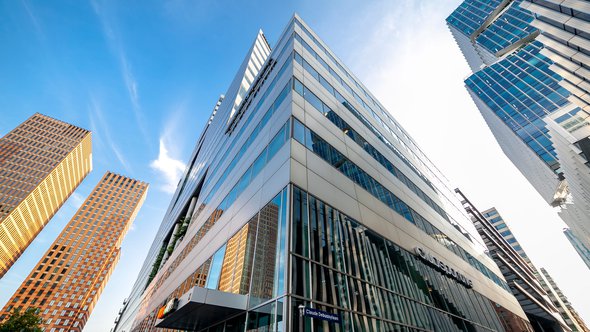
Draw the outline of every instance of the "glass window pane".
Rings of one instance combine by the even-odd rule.
[[[285,132],[286,128],[284,125],[275,136],[271,142],[270,143],[268,149],[268,160],[270,160],[282,146],[285,141]]]
[[[312,76],[317,80],[319,80],[319,75],[317,71],[312,67],[311,66],[307,61],[304,61],[303,64],[304,69]]]
[[[323,108],[321,100],[306,88],[304,90],[304,97],[306,101],[319,111],[323,113]]]
[[[289,93],[291,83],[289,81],[277,97],[272,107],[273,111],[274,112],[281,104]]]
[[[214,254],[213,258],[208,276],[207,282],[205,287],[211,289],[217,289],[218,287],[223,260],[225,253],[226,245],[224,245]]]
[[[293,126],[293,138],[299,142],[304,145],[305,143],[305,128],[301,122],[300,122],[296,119],[294,119]]]
[[[264,149],[257,159],[255,161],[252,166],[252,179],[254,179],[259,173],[266,163],[267,153],[267,149]]]
[[[302,96],[303,96],[303,86],[301,82],[299,80],[295,79],[293,80],[294,84],[294,90],[299,94]]]
[[[270,202],[260,211],[258,229],[256,239],[256,245],[253,268],[250,296],[251,296],[249,306],[253,307],[273,297],[275,274],[277,250],[278,223],[280,207],[274,200]]]
[[[322,85],[330,94],[334,94],[334,90],[333,88],[328,81],[321,76],[319,76],[319,81]]]

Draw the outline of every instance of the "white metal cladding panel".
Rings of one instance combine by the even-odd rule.
[[[447,262],[460,270],[474,280],[474,288],[483,295],[513,311],[522,314],[521,309],[510,293],[504,290],[499,290],[497,285],[466,262],[448,251],[440,244],[396,213],[388,209],[374,208],[378,204],[382,204],[364,190],[353,183],[339,172],[328,165],[312,152],[307,151],[307,179],[305,179],[308,192],[336,208],[345,214],[357,220],[407,250],[412,251],[416,245],[420,245],[445,258]],[[342,182],[348,182],[356,189],[351,192],[341,190],[337,184]],[[298,185],[301,178],[296,179],[292,177],[291,181]],[[501,275],[496,265],[491,271]],[[482,256],[474,255],[479,259],[485,262]],[[292,145],[300,145],[297,141]],[[318,174],[330,174],[322,176]]]
[[[310,104],[304,102],[306,112],[304,122],[310,129],[318,134],[373,177],[387,187],[415,210],[434,224],[437,228],[442,229],[456,242],[466,248],[472,248],[473,244],[465,239],[459,232],[446,221],[409,189],[371,157],[367,157],[367,153],[345,135]],[[325,94],[313,78],[307,79],[304,73],[302,81],[311,91],[323,100],[331,99]],[[366,133],[366,139],[371,145],[378,146],[382,143],[372,134]],[[406,170],[409,178],[416,183],[422,182],[413,172]],[[314,171],[328,179],[327,175],[323,174],[321,167],[314,167]],[[333,103],[334,110],[345,114],[349,111],[339,111],[338,104]],[[494,269],[495,265],[486,257],[488,267]],[[390,158],[394,155],[388,149],[383,154]],[[440,200],[430,189],[430,194],[436,200]],[[380,202],[378,206],[390,210]],[[478,255],[482,253],[483,249],[478,252],[472,252]],[[337,129],[336,136],[333,129]]]

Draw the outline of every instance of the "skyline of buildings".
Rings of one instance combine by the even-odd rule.
[[[388,176],[393,175],[398,180],[392,181],[396,191],[390,190],[390,194],[383,194],[380,187],[371,187],[373,184],[370,179],[368,185],[362,182],[356,183],[355,193],[366,190],[387,206],[387,196],[401,198],[403,204],[409,206],[409,212],[404,210],[404,205],[399,208],[396,201],[390,207],[428,234],[437,243],[441,244],[453,253],[462,256],[462,251],[456,248],[466,245],[454,243],[453,237],[443,233],[447,230],[433,223],[430,227],[418,217],[414,217],[413,213],[422,213],[423,210],[413,209],[412,204],[425,205],[422,207],[426,212],[428,218],[431,217],[429,214],[438,214],[447,224],[471,242],[475,242],[472,246],[479,247],[482,243],[478,243],[477,232],[475,238],[470,225],[464,225],[460,204],[458,204],[443,177],[397,122],[386,113],[388,111],[378,108],[381,107],[358,81],[358,79],[348,72],[348,70],[335,58],[336,67],[342,66],[342,68],[332,69],[337,76],[330,72],[330,69],[325,67],[322,61],[326,62],[329,67],[333,53],[327,49],[324,50],[326,56],[324,59],[319,51],[326,46],[319,39],[313,40],[313,38],[318,37],[313,32],[309,32],[309,36],[316,36],[311,39],[320,46],[311,45],[311,42],[306,49],[305,44],[299,41],[303,47],[299,52],[299,59],[294,52],[294,67],[299,63],[303,69],[301,71],[309,81],[309,75],[317,77],[318,83],[317,86],[308,87],[302,83],[301,92],[304,101],[303,105],[312,104],[318,101],[309,96],[310,93],[322,102],[322,111],[325,117],[345,133],[343,141],[346,141],[346,135],[353,140],[358,139],[355,135],[361,136],[361,141],[355,143],[363,142],[363,149],[355,151],[344,143],[344,145],[335,142],[333,148],[337,150],[345,145],[346,153],[344,154],[347,159],[350,153],[363,154],[364,152],[370,153],[365,162],[356,166],[362,171],[362,167],[368,167],[372,172],[377,167],[377,171],[381,171],[381,165],[391,172],[384,175],[380,173],[373,180],[380,181]],[[209,291],[215,290],[236,295],[246,295],[259,294],[255,298],[261,299],[260,306],[247,307],[248,322],[256,321],[254,324],[265,324],[267,321],[272,321],[274,325],[285,323],[291,308],[284,308],[289,302],[283,302],[276,297],[277,279],[280,285],[281,280],[286,283],[291,280],[278,278],[276,279],[277,269],[281,267],[280,261],[282,256],[288,263],[291,258],[294,261],[302,257],[265,255],[266,252],[274,253],[281,250],[280,243],[281,228],[280,226],[283,221],[279,212],[282,209],[290,211],[293,205],[293,194],[296,190],[302,190],[304,196],[311,200],[311,198],[318,200],[317,204],[326,206],[326,209],[318,208],[319,214],[333,213],[337,218],[342,218],[342,224],[348,227],[350,219],[355,222],[350,223],[355,231],[352,234],[360,233],[362,241],[372,241],[374,236],[383,236],[379,230],[365,229],[364,219],[369,212],[362,210],[360,217],[354,215],[351,217],[348,211],[340,206],[335,206],[336,204],[326,197],[317,197],[317,195],[306,188],[303,190],[291,184],[290,187],[284,187],[279,196],[269,198],[264,206],[262,200],[259,202],[259,210],[253,219],[251,219],[232,235],[231,231],[225,229],[222,232],[228,241],[187,277],[171,294],[172,298],[177,298],[181,306],[185,299],[190,303],[196,300],[189,295],[187,299],[183,298],[190,291],[195,290],[192,285],[205,289],[210,294],[221,294]],[[188,259],[186,255],[190,255],[210,231],[215,231],[217,222],[225,222],[224,218],[237,218],[230,208],[232,201],[229,198],[225,205],[221,204],[212,212],[206,222],[201,226],[193,224],[197,221],[198,216],[207,212],[207,209],[213,207],[201,204],[199,206],[199,196],[203,191],[206,194],[217,190],[225,190],[221,188],[227,188],[221,178],[229,177],[228,184],[236,180],[236,188],[234,193],[230,191],[229,194],[235,195],[234,199],[240,195],[240,190],[244,190],[245,193],[254,180],[254,162],[252,165],[252,170],[245,172],[249,174],[247,180],[242,177],[237,178],[239,174],[232,175],[234,171],[239,173],[237,164],[232,165],[233,162],[240,163],[230,157],[232,163],[225,159],[215,161],[213,154],[215,148],[208,145],[206,141],[199,141],[193,152],[190,167],[187,167],[187,172],[177,187],[177,192],[171,202],[165,218],[169,218],[160,225],[163,231],[157,233],[159,238],[155,240],[135,286],[132,291],[142,293],[146,286],[154,285],[153,283],[160,282],[158,286],[151,286],[153,289],[166,284],[160,280],[169,278],[170,271],[164,272],[165,268],[182,269],[182,263],[177,258]],[[272,98],[266,95],[265,84],[268,84],[274,76],[278,68],[274,68],[279,65],[268,60],[272,53],[263,33],[260,32],[235,80],[231,84],[232,93],[227,93],[219,98],[208,124],[204,131],[207,132],[208,129],[220,131],[215,133],[221,137],[221,130],[225,130],[224,134],[233,137],[242,135],[244,128],[240,127],[244,121],[256,121],[249,118],[251,112],[248,109],[250,106],[258,112],[258,107],[266,107],[256,103],[258,100],[257,98],[264,94],[264,98]],[[557,144],[553,131],[565,130],[567,133],[569,128],[564,128],[578,119],[575,115],[579,113],[572,113],[572,116],[565,119],[556,117],[558,111],[563,111],[564,107],[551,114],[552,118],[544,118],[548,131],[542,133],[551,139],[552,148],[558,159],[562,159],[561,149],[566,149],[565,151],[574,151],[573,157],[581,158],[577,160],[575,166],[584,164],[584,155],[571,148],[570,145],[579,141],[565,140],[561,146],[559,142]],[[299,125],[303,125],[303,132],[313,137],[325,134],[330,130],[316,133],[312,127],[305,121],[296,122],[298,120],[292,119],[291,122],[284,128],[285,136],[283,136],[289,142],[289,152],[297,141],[310,151],[331,164],[334,155],[337,155],[333,150],[328,150],[327,155],[322,149],[325,148],[323,141],[318,144],[320,147],[314,150],[314,142],[308,148],[305,137],[298,139],[295,136],[295,128],[301,128]],[[338,117],[338,107],[342,107],[353,114],[355,118],[368,128],[359,130],[355,133],[354,128],[348,128],[355,125],[340,128],[339,124],[334,123],[334,113]],[[486,57],[502,53],[508,54],[513,50],[525,46],[524,43],[514,47],[512,42],[506,44],[499,43],[499,46],[483,48],[478,51],[482,54],[487,51]],[[197,159],[197,155],[203,155],[201,150],[206,151],[210,149],[208,157],[215,163],[205,173],[203,178],[195,178],[196,172],[189,173],[199,167],[207,167],[200,164],[202,159]],[[151,324],[159,324],[163,322],[153,318],[161,314],[164,319],[164,312],[169,303],[173,308],[175,302],[166,302],[166,306],[159,306],[158,312],[138,325],[138,329],[149,329]],[[122,322],[129,321],[133,309],[127,299],[119,317],[117,317],[115,329]],[[472,263],[471,259],[465,255],[469,264],[492,280],[487,282],[502,283],[500,275],[495,278],[489,274],[494,272],[487,270],[477,263]],[[322,97],[326,97],[322,88],[329,89],[326,85],[331,86],[333,92],[330,92],[338,100],[334,111],[328,101],[327,104]],[[224,117],[228,113],[227,127],[214,126],[216,114]],[[323,261],[311,258],[304,259],[306,266],[321,266]],[[384,144],[387,152],[383,155],[382,146],[370,146],[375,143],[366,138],[366,136],[377,135],[377,145]],[[386,162],[387,153],[393,153],[395,161],[406,166],[400,167],[396,164]],[[521,12],[516,8],[509,8],[503,12],[517,17]],[[558,196],[559,204],[571,203],[569,195]],[[249,153],[248,150],[235,151],[236,160],[242,158]],[[496,310],[496,315],[502,318],[504,315],[511,315],[510,310]],[[525,38],[538,37],[539,31],[526,31]],[[322,67],[326,68],[326,73],[313,68],[315,58]],[[239,326],[241,317],[236,316],[236,321],[225,321],[226,328],[236,323]],[[220,174],[217,181],[211,180],[213,182],[201,181],[208,176]],[[439,311],[449,310],[451,312],[451,306],[443,300]],[[413,260],[402,259],[402,266],[408,267],[415,263]],[[458,277],[452,280],[466,286],[470,283]],[[310,49],[317,53],[312,58],[306,58],[305,50],[311,53]],[[222,146],[229,154],[234,146],[228,143],[226,146]],[[468,323],[463,322],[461,326],[468,328],[468,324],[478,324],[467,318]],[[337,84],[342,84],[344,93],[335,88],[334,78]],[[351,124],[351,120],[341,116],[341,120],[346,125]],[[148,295],[148,302],[151,301],[157,292],[152,291]],[[405,272],[411,275],[416,271],[400,269],[402,276]],[[299,92],[294,82],[291,93],[294,95]],[[408,193],[398,195],[398,185]],[[203,198],[203,203],[206,199],[209,204],[211,199],[214,199],[210,194]],[[579,213],[581,211],[570,209],[564,210],[566,213]],[[265,163],[270,163],[269,158],[270,145],[267,151]],[[328,306],[328,309],[342,310],[341,306]],[[386,321],[382,324],[389,324],[394,327],[396,321]],[[230,170],[222,173],[223,165],[228,165]],[[144,306],[139,300],[135,302],[140,310]],[[313,279],[308,290],[313,291],[315,286]],[[267,315],[270,309],[271,312],[280,313],[273,317]],[[429,253],[423,256],[437,258],[436,254]],[[262,166],[261,174],[267,174],[266,166]],[[390,252],[384,251],[386,257],[398,257],[390,254]],[[346,93],[351,91],[352,100],[348,100]],[[375,259],[371,252],[364,253],[368,257]],[[506,29],[499,21],[497,29]],[[375,204],[367,208],[375,213]],[[318,272],[318,280],[321,280],[324,272]],[[399,246],[400,252],[404,255],[404,245]],[[371,316],[360,314],[362,323],[364,317],[369,317],[370,322]],[[355,314],[353,310],[343,310],[350,313],[353,318]],[[441,326],[451,329],[451,326],[443,322]],[[226,95],[229,96],[225,106],[222,106]],[[328,180],[333,181],[336,177],[332,173]],[[337,167],[343,173],[347,170],[344,167]],[[434,300],[433,294],[426,297],[428,300]],[[560,169],[566,168],[565,163],[560,163]],[[307,121],[310,118],[306,113],[307,110],[303,110]],[[424,241],[424,235],[420,235],[418,241]],[[311,298],[311,302],[315,300],[323,304],[324,301]],[[405,203],[404,198],[411,198],[409,203]],[[254,144],[251,141],[245,141],[246,145]],[[355,181],[356,174],[348,179]],[[263,302],[266,300],[272,301],[272,305],[264,305],[271,302]],[[515,63],[524,58],[514,58]],[[230,111],[227,111],[228,105],[233,104]],[[408,170],[413,175],[408,177],[406,173]],[[571,185],[564,188],[569,188],[569,192],[573,191]],[[198,226],[198,233],[191,233]],[[584,144],[576,146],[580,151]],[[266,243],[260,239],[272,239]],[[263,219],[267,221],[267,226],[261,222]],[[288,242],[293,241],[287,233]],[[338,100],[338,94],[345,100]],[[401,320],[409,317],[395,317]],[[509,324],[506,321],[501,321],[500,324]],[[391,241],[385,236],[384,242]],[[558,182],[558,190],[563,182]],[[322,121],[315,118],[309,121]],[[361,118],[367,116],[365,123]],[[193,246],[191,250],[187,250],[186,247]],[[305,162],[310,159],[306,154]],[[459,275],[467,276],[456,270]],[[447,266],[452,266],[455,262],[449,263]],[[333,272],[339,272],[331,266]],[[252,275],[258,272],[261,274],[257,276]],[[328,145],[333,143],[326,139]],[[130,300],[139,298],[131,296]],[[385,199],[376,196],[384,195]],[[186,246],[189,237],[191,242]],[[394,313],[386,313],[393,317]],[[325,111],[324,107],[333,112]],[[209,131],[209,136],[215,136]],[[429,197],[434,192],[435,197]],[[261,248],[267,248],[260,253]],[[438,321],[431,326],[437,326]],[[542,49],[537,54],[542,54]],[[364,204],[367,202],[359,199]],[[275,130],[267,130],[268,133]],[[336,136],[341,133],[338,130]],[[317,163],[309,168],[317,166]],[[321,91],[313,90],[319,88]],[[264,195],[262,190],[260,196]],[[382,216],[378,210],[377,214]],[[181,326],[174,326],[179,329]],[[305,40],[299,36],[300,40]],[[289,218],[286,222],[291,222]],[[425,271],[418,269],[419,272]],[[368,172],[370,177],[372,173]],[[360,175],[361,181],[364,181]],[[412,302],[409,308],[412,308]],[[251,139],[256,142],[255,138]]]
[[[301,316],[304,329],[348,330],[370,326],[375,330],[401,331],[407,327],[449,330],[510,330],[514,327],[530,328],[529,322],[492,259],[485,254],[484,244],[445,179],[391,115],[296,14],[288,23],[272,52],[263,34],[259,32],[222,101],[216,105],[210,120],[203,130],[136,283],[114,331],[154,331],[159,328],[201,331],[209,327],[230,331],[244,329],[299,331],[299,304],[340,321],[336,324]],[[243,99],[237,82],[243,82],[249,61],[261,48],[269,50]]]
[[[82,331],[111,274],[119,259],[121,243],[145,199],[147,192],[147,184],[108,171],[103,177],[31,272],[0,313],[0,321],[4,321],[14,309],[22,311],[37,307],[39,316],[43,319],[42,326],[45,331]]]
[[[35,113],[0,139],[0,279],[4,275],[74,191],[92,169],[92,158],[91,133],[86,130],[41,114]]]
[[[447,19],[447,24],[472,71],[471,75],[465,79],[465,86],[502,150],[506,155],[549,205],[558,209],[558,214],[573,232],[586,246],[590,246],[590,169],[583,149],[585,140],[590,134],[590,125],[587,121],[588,113],[582,109],[586,97],[576,85],[585,86],[579,77],[585,71],[583,50],[577,49],[578,68],[565,61],[558,54],[568,47],[557,42],[567,43],[573,33],[553,27],[570,21],[546,8],[558,6],[541,1],[491,1],[465,0]],[[579,18],[572,18],[575,27],[583,23]],[[536,10],[535,15],[527,9]],[[562,61],[558,66],[553,61]],[[581,4],[575,0],[570,3]],[[583,12],[576,12],[579,17]],[[563,18],[558,23],[557,17]]]

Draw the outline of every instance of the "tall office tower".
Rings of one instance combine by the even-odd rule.
[[[208,131],[222,130],[218,128],[209,129],[223,101],[227,105],[232,104],[230,113],[234,114],[238,106],[247,95],[247,93],[254,84],[258,84],[257,80],[271,50],[261,30],[239,69],[239,73],[232,82],[230,90],[232,94],[230,98],[221,95],[218,100],[191,156],[191,161],[185,172],[175,193],[154,240],[129,296],[125,301],[115,321],[114,331],[129,331],[140,304],[141,296],[159,269],[164,265],[177,242],[180,244],[179,237],[174,236],[178,230],[184,228],[184,232],[189,225],[179,221],[181,217],[188,221],[194,210],[198,195],[203,184],[195,181],[198,172],[202,172],[203,165],[197,164],[196,157],[203,146],[203,153],[211,154],[211,146],[202,144]],[[244,115],[239,113],[239,117]]]
[[[443,177],[388,112],[297,15],[287,24],[274,50],[270,51],[242,101],[235,107],[234,98],[241,92],[233,82],[201,136],[171,203],[154,246],[155,258],[147,261],[149,267],[139,276],[141,292],[133,292],[127,303],[140,303],[134,314],[129,304],[119,319],[116,331],[155,331],[159,329],[208,331],[406,331],[416,329],[431,331],[532,331],[529,322],[492,259],[486,255],[483,242]],[[260,43],[270,50],[260,33],[245,60],[245,64]],[[233,81],[242,82],[243,65]]]
[[[590,169],[589,165],[590,155],[590,95],[590,70],[590,45],[590,7],[586,1],[574,0],[552,2],[548,1],[523,1],[522,6],[534,13],[535,19],[531,24],[541,30],[541,34],[536,38],[545,45],[543,54],[554,62],[549,68],[564,78],[559,84],[572,92],[569,98],[572,105],[551,116],[548,122],[551,138],[556,148],[557,156],[562,162],[562,170],[567,181],[574,209],[563,211],[564,216],[573,222],[567,222],[571,230],[586,247],[590,247]]]
[[[590,247],[590,169],[586,166],[579,168],[580,164],[588,163],[581,147],[586,147],[584,139],[588,137],[588,114],[574,102],[579,100],[573,85],[559,75],[565,73],[554,66],[552,52],[541,43],[548,41],[544,29],[540,36],[538,28],[546,28],[547,24],[538,23],[532,13],[522,7],[535,7],[519,1],[491,1],[465,0],[447,19],[447,24],[474,73],[464,81],[468,91],[503,151],[548,204],[560,208],[559,216],[586,245]],[[550,6],[549,1],[538,1]],[[585,72],[583,68],[575,73]]]
[[[517,253],[532,267],[532,263],[530,259],[519,243],[510,229],[502,217],[496,209],[493,207],[483,211],[482,214],[491,225],[499,232],[501,237],[508,242]]]
[[[559,313],[569,328],[573,331],[586,331],[587,329],[584,323],[573,308],[567,299],[553,280],[542,267],[541,272],[535,267],[526,253],[523,249],[498,211],[494,207],[481,212],[486,219],[528,264],[533,272],[535,277],[538,281],[543,289],[547,294],[549,299],[554,305],[558,309]]]
[[[576,104],[572,103],[555,112],[546,118],[550,136],[561,165],[561,169],[568,185],[568,202],[564,204],[560,214],[571,230],[586,247],[590,247],[590,158],[590,123],[589,114]]]
[[[563,231],[565,235],[572,245],[576,250],[586,265],[590,268],[590,248],[586,247],[572,232],[570,229],[566,228]]]
[[[541,273],[539,279],[544,288],[548,290],[548,293],[551,299],[558,307],[562,316],[572,330],[572,332],[590,332],[590,330],[566,297],[550,275],[544,268],[540,268]],[[565,309],[562,313],[562,308]]]
[[[91,133],[85,129],[36,113],[0,139],[0,278],[4,275],[92,169]]]
[[[560,183],[560,167],[543,118],[568,103],[569,92],[559,84],[561,77],[550,70],[551,61],[542,54],[543,46],[539,41],[529,41],[538,34],[538,30],[531,28],[530,23],[534,19],[531,13],[520,8],[519,1],[514,2],[508,1],[487,2],[490,7],[477,22],[470,19],[477,11],[479,1],[469,0],[461,4],[447,19],[447,23],[464,54],[475,49],[483,49],[489,52],[494,49],[487,41],[491,37],[507,44],[505,36],[514,36],[506,49],[511,49],[510,45],[519,45],[515,52],[495,53],[492,59],[482,57],[483,66],[465,80],[466,87],[482,115],[504,152],[549,204],[563,197],[555,195]],[[460,29],[467,21],[471,25],[471,29]],[[470,39],[470,43],[459,42],[461,37]],[[509,14],[512,10],[518,10],[519,16]],[[506,26],[511,28],[508,32],[497,26]],[[508,3],[508,11],[504,8]]]
[[[541,272],[544,280],[548,283],[549,287],[553,290],[555,295],[556,295],[558,300],[553,300],[565,304],[570,313],[575,324],[579,325],[579,331],[590,332],[590,330],[582,318],[578,313],[572,306],[570,302],[557,285],[549,273],[543,268],[541,268]],[[572,331],[576,331],[572,329]]]
[[[483,238],[491,256],[499,267],[508,283],[512,292],[519,302],[530,321],[535,331],[570,331],[570,328],[560,315],[560,311],[551,301],[546,290],[542,287],[537,278],[537,271],[504,221],[495,208],[481,212],[457,189],[458,194],[463,198],[464,206],[479,233]]]
[[[37,308],[45,331],[69,331],[78,332],[82,330],[119,259],[121,242],[137,214],[147,194],[148,184],[106,171],[103,177],[29,275],[8,302],[0,314],[0,321],[5,320],[12,309],[20,309]]]

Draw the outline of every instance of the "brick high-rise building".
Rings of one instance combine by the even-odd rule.
[[[88,319],[119,258],[121,242],[140,208],[146,196],[148,184],[113,173],[107,172],[39,262],[8,302],[0,314],[0,321],[5,320],[12,309],[38,308],[46,331],[81,331]]]
[[[37,113],[0,139],[0,278],[4,275],[91,170],[92,162],[91,133],[87,130]]]

